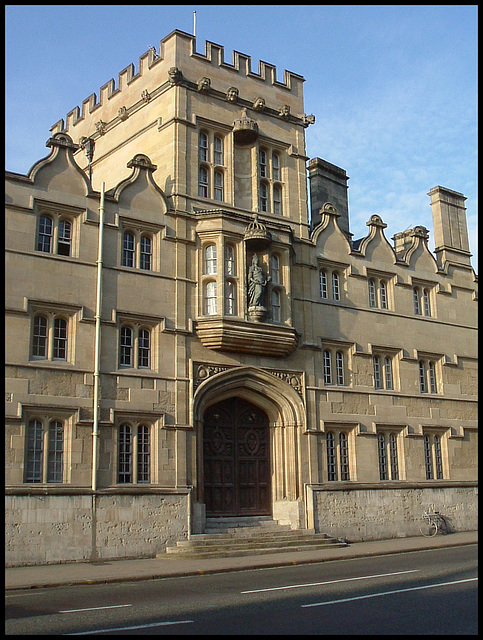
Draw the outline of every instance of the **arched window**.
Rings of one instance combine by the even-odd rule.
[[[381,280],[380,283],[380,301],[381,309],[388,309],[387,290],[387,286],[385,281]]]
[[[199,180],[198,195],[204,198],[208,198],[209,194],[209,175],[207,167],[201,166],[199,169]]]
[[[217,315],[217,282],[211,281],[206,284],[205,293],[205,311],[206,315]]]
[[[276,289],[272,290],[272,318],[274,322],[281,322],[281,298],[280,291]]]
[[[38,483],[42,482],[43,466],[43,425],[41,421],[36,419],[31,419],[28,424],[27,436],[26,469],[25,482],[30,483]]]
[[[271,280],[273,284],[280,284],[280,259],[278,254],[271,254],[270,261],[270,270]]]
[[[137,483],[150,483],[150,428],[145,425],[139,425],[137,431]]]
[[[327,457],[328,481],[337,481],[337,462],[335,441],[335,437],[334,433],[329,431],[326,436]]]
[[[140,241],[140,268],[144,270],[151,270],[152,266],[152,240],[150,236],[142,235]]]
[[[432,316],[431,315],[430,294],[429,290],[425,288],[424,290],[423,288],[423,301],[424,315],[428,317]]]
[[[384,359],[385,384],[385,386],[386,390],[392,390],[393,388],[392,362],[391,358],[390,358],[386,356]]]
[[[437,393],[435,363],[431,361],[428,364],[429,387],[431,393]]]
[[[421,315],[421,308],[420,291],[418,287],[413,287],[413,295],[414,309],[414,313],[417,315]]]
[[[279,154],[273,153],[272,156],[272,176],[273,180],[280,180],[280,159],[278,155]]]
[[[322,268],[319,272],[320,295],[322,299],[327,299],[328,297],[327,275],[327,272],[323,269]]]
[[[348,443],[348,438],[346,432],[340,432],[339,435],[340,459],[341,477],[341,481],[347,481],[350,479],[349,474],[349,466]]]
[[[217,165],[223,165],[223,141],[221,137],[215,135],[214,140],[214,164]]]
[[[64,426],[62,422],[58,420],[52,420],[49,425],[48,444],[47,477],[47,482],[57,483],[61,483],[63,479],[63,450]]]
[[[236,315],[236,286],[234,282],[230,281],[226,281],[225,286],[225,311],[226,315]]]
[[[263,182],[261,183],[260,184],[260,211],[267,212],[268,210],[268,185]]]
[[[120,336],[120,367],[133,367],[134,365],[133,351],[134,347],[133,331],[131,327],[127,326],[122,326]]]
[[[377,307],[376,288],[374,279],[370,278],[368,282],[369,290],[369,301],[370,307]]]
[[[27,442],[25,468],[25,483],[63,483],[63,473],[64,425],[62,421],[55,419],[51,420],[34,418],[29,421],[27,427]],[[46,460],[43,459],[46,451]]]
[[[344,379],[344,360],[342,351],[336,351],[336,371],[337,385],[342,386],[345,384]]]
[[[275,185],[273,188],[273,210],[274,214],[279,215],[283,214],[282,213],[282,191],[280,186]]]
[[[323,362],[324,380],[324,384],[328,385],[332,384],[332,374],[331,353],[329,350],[323,350]]]
[[[382,387],[381,369],[380,362],[380,357],[378,356],[373,356],[374,378],[374,385],[376,389],[381,389]]]
[[[205,247],[205,274],[209,275],[213,275],[217,273],[217,248],[215,244],[212,244]]]
[[[135,238],[133,233],[129,232],[125,232],[123,236],[123,244],[122,265],[128,267],[135,267]]]
[[[332,274],[332,291],[333,299],[336,300],[340,300],[340,292],[339,279],[339,275],[335,270]]]
[[[59,255],[70,256],[71,252],[72,232],[72,225],[70,221],[65,219],[59,220],[58,229],[57,252]]]
[[[235,276],[235,249],[233,245],[227,244],[225,247],[225,276]]]
[[[133,474],[133,461],[132,438],[132,427],[128,424],[121,424],[119,431],[118,454],[118,483],[131,483],[133,479],[132,472]]]
[[[224,176],[222,171],[214,171],[214,199],[219,201],[223,201],[224,197]]]
[[[199,137],[199,160],[202,162],[208,162],[209,158],[208,135],[204,132],[200,132]]]
[[[268,176],[267,161],[267,154],[265,150],[261,149],[260,151],[259,149],[259,176],[262,178],[267,178]]]
[[[37,247],[38,252],[39,251],[51,253],[52,249],[53,225],[52,219],[48,216],[42,215],[39,219],[39,225]]]
[[[427,393],[427,384],[426,377],[425,364],[423,360],[418,361],[419,372],[420,392],[423,393]]]

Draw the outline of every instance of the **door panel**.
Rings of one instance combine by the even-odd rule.
[[[204,473],[204,490],[207,516],[266,515],[271,514],[270,487],[269,436],[268,417],[262,410],[248,402],[239,398],[231,398],[211,407],[205,411],[203,433]]]

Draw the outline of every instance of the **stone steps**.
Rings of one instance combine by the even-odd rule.
[[[329,547],[342,547],[348,545],[325,534],[316,533],[312,530],[293,530],[287,525],[281,525],[269,518],[243,518],[207,519],[208,533],[192,535],[189,540],[178,541],[175,546],[168,546],[162,557],[203,558],[226,557],[233,557],[323,549]]]

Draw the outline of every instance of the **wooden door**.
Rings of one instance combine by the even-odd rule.
[[[225,516],[262,515],[271,515],[269,429],[267,415],[256,406],[240,398],[231,398],[208,408],[204,415],[203,438],[204,466],[204,491],[207,516]]]

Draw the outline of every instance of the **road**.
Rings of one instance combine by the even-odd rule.
[[[362,635],[477,634],[477,545],[466,546],[303,565],[100,585],[90,585],[10,592],[6,594],[6,635],[68,634],[139,635],[274,635],[355,634]]]

